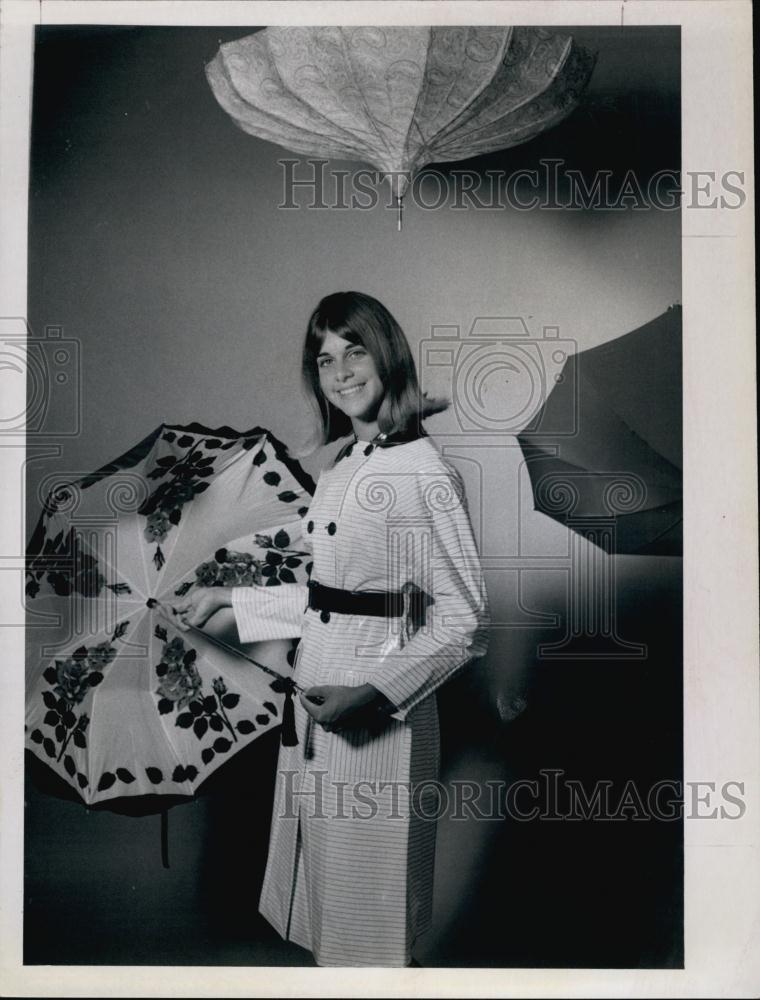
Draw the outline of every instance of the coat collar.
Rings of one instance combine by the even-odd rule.
[[[335,459],[334,465],[338,463],[341,459],[350,455],[356,447],[361,447],[366,454],[370,454],[375,448],[386,448],[411,442],[429,435],[421,426],[410,426],[405,429],[389,434],[382,432],[377,435],[369,442],[359,442],[355,434],[341,449]]]
[[[416,440],[422,437],[427,437],[426,431],[421,427],[409,427],[404,430],[394,432],[391,434],[379,433],[370,443],[378,447],[384,448],[406,443]]]

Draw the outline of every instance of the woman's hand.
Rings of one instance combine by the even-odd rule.
[[[338,685],[321,685],[312,687],[299,695],[301,703],[312,718],[328,732],[336,731],[348,725],[366,724],[368,715],[377,718],[377,709],[389,704],[376,688],[368,683],[357,687]]]
[[[187,596],[171,609],[173,613],[173,623],[183,631],[187,631],[191,625],[201,629],[213,615],[222,608],[231,607],[231,596],[229,588],[221,587],[195,587]]]

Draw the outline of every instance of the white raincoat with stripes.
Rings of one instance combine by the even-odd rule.
[[[434,691],[469,661],[486,653],[489,617],[487,596],[460,475],[442,457],[428,436],[379,446],[358,440],[320,477],[306,519],[305,539],[313,554],[311,578],[328,587],[354,591],[400,591],[414,586],[432,598],[423,621],[409,612],[397,619],[312,610],[304,584],[232,589],[232,604],[242,642],[301,636],[293,675],[299,686],[373,684],[396,708],[373,723],[329,733],[317,725],[295,698],[297,746],[280,748],[269,854],[260,903],[261,912],[282,936],[312,951],[319,966],[406,966],[416,938],[431,924],[439,757],[438,714]]]

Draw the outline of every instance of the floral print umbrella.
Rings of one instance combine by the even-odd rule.
[[[309,555],[300,545],[302,520],[315,484],[270,432],[260,427],[242,434],[228,428],[212,430],[193,423],[187,426],[161,426],[123,457],[88,476],[50,492],[27,552],[27,667],[26,746],[72,787],[87,804],[148,794],[188,796],[230,756],[281,722],[284,684],[196,631],[182,633],[160,612],[195,586],[275,586],[309,579]],[[285,678],[289,676],[295,642],[283,640],[240,647]],[[207,631],[228,643],[237,644],[237,634],[226,635],[210,620]]]
[[[561,121],[575,108],[593,70],[596,56],[574,43],[571,36],[531,27],[489,25],[424,27],[272,27],[225,44],[206,68],[208,81],[218,102],[242,130],[303,155],[365,160],[387,175],[398,204],[401,229],[401,200],[415,172],[431,162],[455,161],[524,143]]]

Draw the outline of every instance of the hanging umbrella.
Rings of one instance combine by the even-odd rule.
[[[134,449],[93,474],[51,491],[28,548],[26,593],[28,612],[26,747],[58,774],[89,805],[138,795],[192,796],[201,783],[231,756],[280,723],[295,642],[290,640],[245,645],[243,652],[268,668],[263,671],[236,653],[235,636],[224,635],[212,617],[205,631],[180,632],[164,612],[194,586],[271,586],[308,581],[309,555],[300,545],[302,520],[315,485],[270,432],[260,427],[241,434],[227,427],[213,430],[194,423],[186,426],[161,425]]]
[[[654,320],[621,337],[568,358],[558,380],[534,418],[518,436],[531,480],[535,508],[614,553],[680,555],[682,550],[682,418],[681,347],[682,309],[675,305]]]
[[[428,163],[460,160],[524,143],[561,121],[575,108],[593,70],[595,56],[574,43],[572,37],[537,28],[498,26],[444,27],[272,27],[223,45],[205,70],[213,92],[222,107],[244,131],[304,155],[364,160],[388,176],[401,215],[401,200],[414,174]]]

